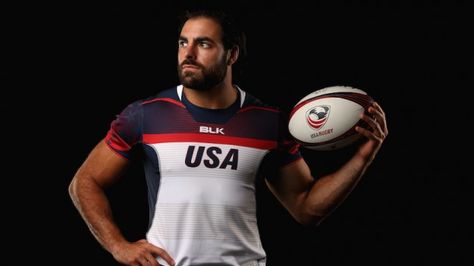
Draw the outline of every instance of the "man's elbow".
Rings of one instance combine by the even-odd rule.
[[[73,179],[70,183],[68,187],[68,192],[70,197],[73,201],[73,202],[77,201],[75,200],[77,197],[77,181],[74,177]]]
[[[86,190],[87,184],[85,184],[84,180],[80,178],[79,179],[77,175],[75,176],[74,176],[70,183],[68,187],[68,192],[70,197],[74,204],[74,205],[78,206],[81,196],[82,195],[83,195]]]
[[[296,219],[298,223],[302,224],[303,226],[312,227],[319,226],[326,216],[321,214],[309,212],[306,212],[302,213],[294,218]]]

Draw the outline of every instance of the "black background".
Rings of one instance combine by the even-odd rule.
[[[360,1],[298,3],[294,1],[280,4],[254,1],[233,3],[230,9],[240,15],[248,35],[248,56],[244,74],[236,81],[241,87],[264,101],[288,111],[301,97],[314,90],[333,85],[348,85],[363,89],[379,102],[386,112],[390,133],[374,163],[357,187],[341,206],[317,228],[305,228],[297,224],[263,186],[259,187],[259,223],[263,244],[268,256],[268,265],[341,265],[358,264],[397,265],[427,265],[435,262],[452,265],[472,265],[473,221],[472,217],[474,184],[470,164],[473,150],[470,127],[474,120],[469,97],[474,87],[474,40],[474,8],[466,1],[424,1],[416,3]],[[105,135],[112,120],[128,103],[177,84],[176,67],[177,14],[187,7],[208,4],[200,1],[196,4],[160,2],[151,7],[112,4],[108,6],[68,6],[7,7],[2,9],[5,46],[1,74],[6,86],[0,104],[3,119],[2,136],[7,155],[2,204],[8,226],[7,235],[12,237],[12,249],[25,253],[25,265],[34,262],[52,262],[64,265],[116,265],[113,259],[95,240],[73,206],[67,192],[67,187],[73,175],[94,145]],[[117,221],[130,241],[142,238],[147,226],[147,205],[145,183],[138,161],[122,181],[108,191]],[[302,150],[315,176],[336,169],[350,151],[321,152]]]

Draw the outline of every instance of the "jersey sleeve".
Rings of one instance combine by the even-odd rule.
[[[137,101],[129,105],[111,122],[109,130],[105,138],[105,142],[109,145],[110,148],[119,154],[129,159],[131,150],[134,145],[141,142],[142,138],[142,116],[143,112],[141,103]]]
[[[282,112],[279,118],[278,146],[276,152],[276,163],[281,167],[286,165],[301,158],[302,156],[299,149],[300,145],[294,139],[289,132],[288,125],[288,116]]]
[[[279,177],[279,169],[282,167],[302,158],[300,150],[300,145],[293,138],[289,132],[288,127],[287,116],[282,113],[279,118],[278,131],[278,136],[277,147],[266,155],[263,161],[259,170],[266,179],[271,180]]]

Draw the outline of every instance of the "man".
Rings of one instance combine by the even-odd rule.
[[[366,129],[358,127],[357,131],[366,138],[351,159],[335,172],[315,180],[298,150],[298,145],[289,137],[286,120],[279,110],[265,105],[232,83],[232,66],[237,60],[244,44],[241,33],[224,13],[207,11],[188,13],[182,26],[178,43],[178,73],[181,85],[161,92],[157,96],[130,104],[113,122],[107,135],[92,151],[72,180],[69,190],[74,203],[97,240],[123,265],[265,265],[265,253],[260,242],[256,219],[255,180],[264,174],[267,186],[294,218],[302,224],[318,224],[342,202],[358,182],[376,155],[388,133],[384,112],[376,102],[362,118],[370,126]],[[110,206],[103,189],[116,181],[129,163],[130,149],[139,144],[145,155],[145,170],[149,194],[150,224],[145,239],[132,243],[126,240],[113,220]]]

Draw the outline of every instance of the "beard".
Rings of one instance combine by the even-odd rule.
[[[212,65],[207,68],[192,59],[186,59],[180,64],[178,64],[178,73],[179,79],[181,83],[184,87],[199,91],[205,91],[209,90],[217,85],[223,81],[225,77],[227,69],[227,63],[224,55],[216,64]],[[184,73],[182,66],[184,64],[188,64],[193,65],[199,67],[202,71],[201,73],[197,72],[191,72]]]

